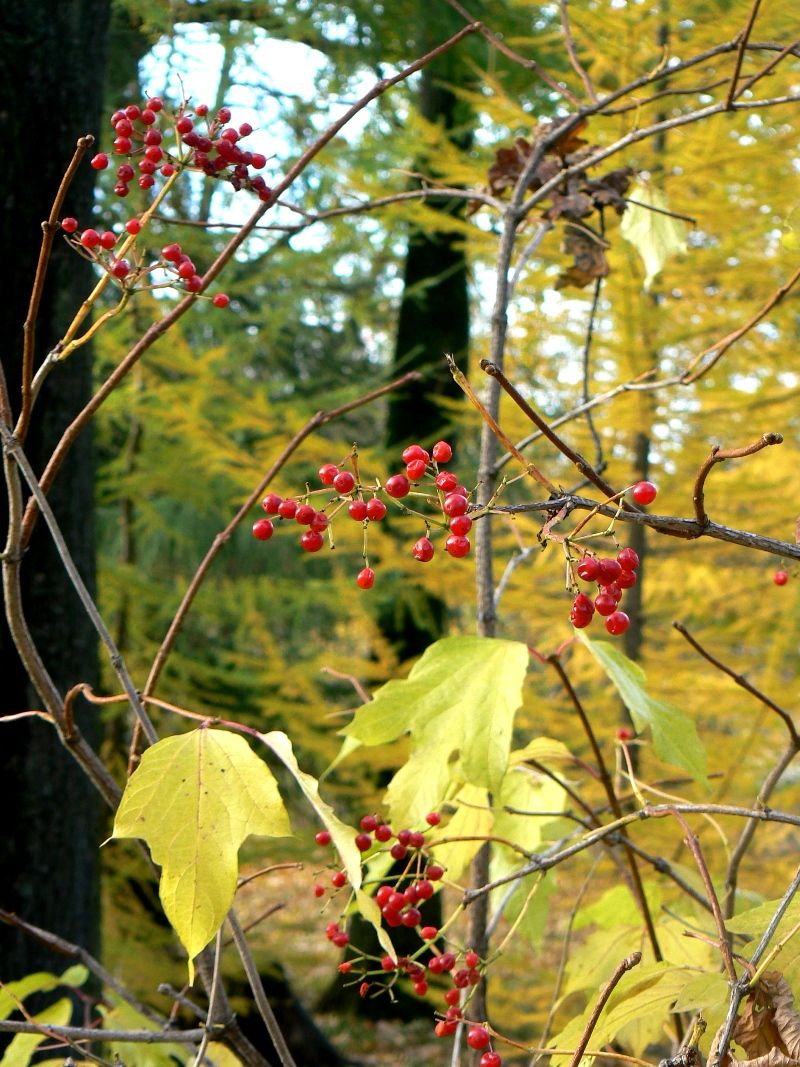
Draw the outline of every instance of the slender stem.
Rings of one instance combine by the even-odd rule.
[[[785,58],[789,55],[794,53],[800,44],[800,38],[785,46],[758,71],[749,78],[736,90],[735,97],[740,97],[754,85],[758,81],[769,73]]]
[[[614,989],[624,975],[640,963],[642,958],[642,953],[637,951],[622,960],[617,966],[603,989],[585,1026],[570,1062],[570,1067],[577,1067],[581,1060],[604,1007]]]
[[[179,1030],[121,1030],[66,1026],[5,1020],[0,1020],[0,1032],[42,1034],[67,1040],[84,1041],[115,1041],[142,1044],[163,1044],[170,1043],[193,1044],[201,1040],[205,1032],[202,1028]]]
[[[696,519],[699,524],[706,525],[709,521],[704,504],[704,488],[705,482],[712,468],[715,464],[728,459],[741,458],[757,453],[767,446],[783,444],[783,436],[778,433],[765,433],[761,438],[749,445],[740,448],[724,449],[718,446],[714,446],[710,454],[701,466],[696,478],[693,493],[693,501]]]
[[[567,9],[568,0],[560,0],[561,23],[564,36],[564,40],[570,63],[582,82],[587,95],[592,102],[596,103],[598,98],[591,80],[586,70],[578,58],[577,51],[568,16]]]
[[[219,928],[215,940],[213,969],[210,983],[209,1002],[207,1017],[209,1022],[213,1021],[215,1014],[216,1003],[219,984],[219,972],[222,949],[222,927]],[[211,1028],[207,1026],[194,1060],[193,1067],[201,1067],[211,1035]]]
[[[230,909],[227,917],[232,933],[234,942],[245,970],[259,1013],[266,1027],[274,1046],[282,1067],[297,1067],[265,992],[256,964],[234,910]]]
[[[754,0],[745,26],[740,36],[734,67],[734,70],[726,100],[726,109],[730,109],[737,95],[737,86],[745,51],[750,36],[761,4],[761,0]]]

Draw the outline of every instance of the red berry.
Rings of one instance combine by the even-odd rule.
[[[196,274],[185,280],[184,286],[187,291],[193,293],[197,293],[201,291],[203,287],[203,283],[202,278]],[[143,179],[141,179],[139,185]]]
[[[125,224],[125,229],[130,235],[137,236],[141,231],[142,225],[139,219],[135,218],[128,220]]]
[[[453,451],[449,443],[443,441],[439,441],[433,446],[432,453],[433,459],[438,463],[444,463],[449,462],[452,457]]]
[[[152,129],[146,132],[144,138],[144,144],[149,147],[158,146],[162,143],[163,137],[162,133],[158,130]]]
[[[228,295],[224,293],[216,293],[212,299],[212,304],[217,308],[223,309],[229,305],[230,299]]]
[[[387,509],[385,504],[380,500],[376,498],[372,498],[367,502],[366,509],[366,516],[372,521],[380,521],[385,517]]]
[[[443,973],[446,973],[454,969],[456,961],[455,955],[451,952],[446,952],[438,957],[440,968]]]
[[[418,849],[423,847],[425,843],[424,834],[419,831],[415,831],[410,834],[409,843],[410,847]]]
[[[432,558],[434,554],[434,547],[431,541],[426,537],[421,537],[415,543],[412,549],[412,554],[414,558],[421,562],[429,562]]]
[[[317,510],[310,524],[311,530],[321,532],[327,528],[329,524],[328,516],[323,512]]]
[[[348,934],[343,931],[333,935],[331,939],[334,945],[338,947],[344,947],[348,944],[350,939]]]
[[[368,851],[372,846],[372,839],[369,833],[359,833],[355,838],[355,844],[359,851],[364,852]]]
[[[600,562],[595,556],[585,556],[579,563],[577,567],[577,572],[580,578],[586,581],[591,582],[596,581],[600,573]]]
[[[355,485],[355,479],[353,475],[350,471],[341,471],[333,477],[332,484],[335,490],[341,495],[349,494],[353,489]]]
[[[322,547],[324,542],[321,534],[314,530],[307,530],[301,537],[300,542],[301,548],[308,553],[319,551]]]
[[[331,877],[332,884],[337,888],[341,888],[347,883],[347,877],[345,871],[336,871]]]
[[[622,589],[625,589],[633,587],[637,581],[636,571],[623,569],[616,580],[616,584]]]
[[[443,506],[444,513],[449,517],[461,516],[466,514],[469,505],[466,497],[456,493],[451,493],[446,496]]]
[[[432,864],[427,868],[426,875],[430,881],[436,881],[442,879],[444,872],[444,868],[437,864]]]
[[[450,1036],[455,1033],[458,1023],[454,1020],[441,1020],[436,1023],[434,1030],[436,1037],[443,1037]]]
[[[644,505],[650,504],[657,497],[657,488],[654,483],[647,481],[640,481],[633,486],[632,491],[632,497],[637,504]]]
[[[630,741],[633,737],[633,731],[629,728],[625,727],[621,727],[616,730],[616,738],[621,741]]]
[[[421,938],[427,941],[434,940],[438,934],[438,929],[434,926],[426,926],[421,928],[420,933]]]
[[[149,145],[145,150],[145,158],[153,164],[160,163],[164,155],[163,150],[157,145]]]
[[[406,846],[410,843],[411,831],[406,828],[399,830],[396,836],[398,841],[401,845]]]
[[[384,843],[391,839],[393,833],[390,826],[386,824],[381,824],[375,828],[374,832],[376,840]]]
[[[470,949],[465,955],[465,963],[468,968],[473,969],[477,967],[480,961],[480,958],[477,953]]]
[[[113,261],[111,268],[112,275],[118,279],[123,280],[130,273],[130,266],[127,260],[123,259]]]
[[[111,231],[104,231],[100,236],[100,244],[104,249],[109,250],[113,248],[117,242],[117,236]]]
[[[608,584],[603,587],[605,592],[612,596],[618,604],[622,596],[622,589],[618,582],[616,581]]]
[[[447,471],[440,471],[435,480],[436,487],[446,493],[451,492],[458,486],[458,479],[454,473]]]
[[[406,474],[410,481],[418,482],[424,477],[427,467],[426,461],[420,459],[416,459],[409,462],[406,467]]]
[[[393,859],[397,860],[401,860],[405,858],[407,854],[407,848],[398,842],[394,844],[390,850],[390,853]]]
[[[375,579],[375,573],[373,569],[369,567],[364,567],[358,574],[356,580],[359,587],[366,590],[373,587]]]
[[[254,152],[252,155],[252,159],[251,166],[257,170],[262,169],[266,165],[267,159],[262,153]]]
[[[160,174],[165,177],[169,177],[176,173],[176,167],[169,163],[165,163],[160,169]]]
[[[456,988],[451,988],[446,991],[443,998],[449,1006],[454,1006],[460,1003],[460,991]]]
[[[591,624],[593,615],[589,613],[577,611],[573,609],[570,614],[570,620],[575,628],[584,628]]]
[[[490,1036],[487,1030],[481,1026],[473,1026],[469,1028],[467,1035],[467,1043],[472,1049],[479,1050],[483,1049],[489,1044]]]
[[[129,193],[129,188],[127,184],[120,182],[114,186],[114,191],[115,195],[122,198],[127,197]]]
[[[154,178],[150,174],[145,174],[138,179],[138,184],[141,189],[147,189],[152,187],[155,183]]]
[[[239,126],[238,130],[238,134],[242,137],[247,137],[253,132],[253,128],[250,123],[244,122]]]
[[[163,106],[163,101],[158,97],[149,97],[146,102],[146,108],[154,112],[158,112],[162,110]]]
[[[595,598],[594,605],[599,614],[605,616],[609,616],[616,610],[617,602],[614,597],[607,592],[602,592]]]
[[[384,487],[386,492],[391,496],[395,498],[400,498],[406,496],[410,490],[410,485],[409,480],[405,474],[396,474],[387,479]]]
[[[629,547],[625,547],[618,553],[617,558],[620,564],[624,569],[633,571],[638,568],[640,562],[639,557],[635,550]]]
[[[152,109],[146,108],[141,112],[140,118],[142,123],[147,126],[151,126],[156,120],[156,115]]]
[[[334,463],[326,463],[321,466],[318,471],[318,476],[323,485],[332,485],[334,479],[339,472],[339,468]]]
[[[498,1053],[491,1051],[486,1051],[481,1057],[479,1063],[479,1067],[502,1067],[502,1060]]]
[[[601,585],[609,585],[616,580],[621,572],[622,568],[620,564],[617,560],[607,559],[599,559],[599,565],[600,571],[598,580]]]
[[[61,227],[65,232],[70,234],[75,232],[78,226],[78,222],[76,218],[72,217],[66,217],[61,220]]]
[[[297,523],[301,525],[310,525],[316,515],[316,511],[311,505],[303,504],[298,506],[294,516]]]
[[[466,535],[469,531],[472,525],[472,520],[468,515],[464,514],[452,518],[449,524],[450,531],[454,534],[459,535]]]
[[[376,903],[382,908],[385,907],[394,890],[388,885],[385,884],[380,886],[375,896]]]
[[[85,248],[90,249],[95,247],[100,244],[101,237],[95,229],[86,229],[81,235],[80,242]]]
[[[128,137],[122,136],[118,136],[113,142],[114,149],[117,154],[126,155],[130,153],[132,149],[132,142]]]
[[[612,635],[620,635],[628,629],[630,624],[630,620],[627,614],[621,611],[615,611],[607,617],[605,625],[608,632]]]
[[[418,926],[422,918],[421,913],[417,908],[410,908],[402,914],[402,925],[412,929]]]
[[[445,548],[448,553],[455,558],[463,558],[469,553],[471,546],[469,539],[463,536],[452,534],[446,539]]]
[[[773,580],[776,585],[781,586],[787,584],[789,577],[788,573],[782,570],[779,570],[774,573]]]
[[[362,817],[360,821],[360,825],[361,829],[369,833],[373,832],[379,824],[377,816],[373,814],[369,814]]]
[[[230,120],[231,116],[231,112],[229,108],[225,107],[221,107],[218,111],[216,116],[220,123],[226,123]]]
[[[434,811],[426,814],[425,821],[431,826],[436,826],[440,824],[441,820],[441,816],[439,812]]]
[[[329,830],[320,830],[315,835],[315,840],[318,845],[325,846],[331,843],[332,836]]]
[[[357,499],[350,502],[348,506],[348,512],[351,518],[356,521],[363,521],[367,516],[367,503],[360,499]]]
[[[174,243],[161,248],[161,257],[168,262],[177,263],[182,255],[182,250],[180,244]]]
[[[193,120],[187,116],[182,116],[176,123],[175,127],[178,133],[182,135],[190,132],[193,128]]]
[[[114,129],[118,136],[125,137],[130,137],[133,131],[133,127],[128,118],[123,115],[114,125]]]
[[[313,888],[314,895],[317,899],[323,896],[325,892],[325,888],[319,884],[315,884]]]
[[[298,508],[297,501],[290,499],[286,499],[281,502],[278,508],[278,514],[282,517],[288,519],[293,519],[295,516]]]
[[[412,444],[403,450],[402,457],[404,463],[408,464],[414,461],[422,461],[427,464],[430,458],[429,453],[418,444]]]
[[[348,960],[341,962],[338,966],[338,972],[344,974],[348,974],[352,970],[353,962],[352,960]]]
[[[101,152],[94,156],[91,161],[91,166],[96,170],[101,170],[106,169],[109,165],[109,159],[107,154]]]
[[[135,104],[131,104],[125,107],[125,114],[131,121],[135,121],[136,119],[140,117],[141,112],[139,107]]]
[[[252,533],[255,538],[264,541],[271,539],[274,529],[272,522],[268,519],[260,519],[253,524],[252,529]]]
[[[420,996],[425,996],[428,991],[428,985],[426,981],[422,980],[414,983],[413,988],[415,993]]]
[[[428,900],[434,895],[434,888],[430,880],[424,879],[416,883],[416,894],[418,900]]]

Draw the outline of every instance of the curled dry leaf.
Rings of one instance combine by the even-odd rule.
[[[571,285],[582,288],[601,277],[605,277],[609,272],[609,266],[605,254],[609,244],[588,227],[567,225],[562,248],[564,252],[573,255],[574,263],[561,273],[556,282],[556,288],[561,289]]]
[[[744,1009],[737,1020],[731,1039],[744,1050],[749,1059],[738,1061],[729,1050],[721,1067],[798,1067],[800,1063],[800,1015],[794,1005],[794,996],[785,978],[778,972],[766,972],[748,998]],[[716,1062],[718,1046],[722,1031],[721,1027],[712,1043],[707,1063],[708,1067]]]

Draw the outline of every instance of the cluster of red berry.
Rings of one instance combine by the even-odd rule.
[[[580,591],[574,598],[570,613],[570,620],[576,628],[585,628],[590,624],[596,612],[605,617],[605,625],[609,634],[616,636],[623,634],[630,626],[630,617],[618,607],[624,590],[635,586],[637,579],[636,571],[640,562],[637,553],[631,548],[623,548],[615,559],[601,558],[588,553],[579,561],[575,569],[579,578],[586,582],[597,583],[598,590],[594,599]],[[652,503],[657,494],[657,488],[651,481],[640,481],[632,487],[631,494],[636,504],[645,505]]]
[[[139,172],[138,185],[144,190],[154,186],[157,173],[167,179],[181,166],[202,170],[206,175],[227,179],[236,190],[247,187],[264,200],[269,199],[271,193],[262,176],[251,174],[248,168],[261,171],[268,161],[263,154],[242,149],[238,142],[253,132],[250,123],[243,123],[237,128],[225,125],[231,118],[230,109],[222,106],[210,120],[208,105],[197,105],[192,119],[183,103],[175,114],[167,110],[159,97],[151,97],[141,106],[132,103],[112,114],[111,121],[115,134],[113,145],[114,153],[129,160],[118,167],[115,193],[120,197],[128,196],[130,183]],[[173,126],[179,145],[174,155],[164,147],[164,135],[158,126],[165,117]],[[110,164],[109,156],[102,151],[93,157],[91,164],[96,170],[105,170]],[[197,117],[206,121],[206,133],[201,133],[195,127]]]
[[[354,948],[349,935],[340,922],[329,922],[325,929],[326,938],[339,948],[349,947],[351,956],[338,965],[341,975],[352,975],[362,997],[375,996],[390,989],[402,978],[407,978],[418,996],[426,996],[429,991],[428,976],[447,976],[450,983],[442,996],[445,1005],[435,1026],[437,1037],[451,1036],[464,1016],[463,1011],[468,994],[462,992],[478,984],[481,978],[481,960],[475,951],[441,951],[435,942],[441,934],[435,926],[424,925],[420,905],[432,897],[445,872],[443,867],[431,861],[424,850],[426,831],[441,822],[441,815],[434,811],[426,816],[426,830],[401,829],[395,833],[389,825],[372,813],[360,819],[360,829],[355,838],[356,847],[363,855],[384,846],[395,861],[409,860],[405,870],[391,880],[385,880],[376,888],[375,899],[387,926],[417,929],[422,943],[414,956],[371,956]],[[482,1051],[490,1044],[490,1035],[484,1026],[473,1025],[468,1028],[467,1041],[471,1048]],[[335,891],[345,887],[348,881],[345,870],[336,869],[329,879]],[[501,1058],[489,1049],[481,1059],[481,1067],[501,1067]],[[319,846],[331,845],[332,837],[328,830],[321,830],[314,837]],[[326,887],[319,882],[314,885],[314,894],[318,899],[326,894]]]
[[[425,523],[425,533],[412,547],[412,557],[423,563],[429,562],[436,552],[430,536],[432,526],[437,526],[447,531],[444,547],[447,554],[460,559],[470,553],[471,545],[468,536],[473,520],[469,515],[469,492],[452,471],[439,468],[439,464],[447,463],[452,459],[453,449],[447,441],[438,441],[429,452],[416,443],[408,447],[401,453],[406,470],[389,476],[384,483],[363,484],[353,472],[333,463],[323,464],[317,473],[323,486],[332,488],[335,495],[328,498],[323,508],[317,509],[309,501],[310,491],[301,497],[285,498],[271,492],[262,500],[262,507],[268,515],[294,521],[309,528],[300,538],[300,546],[306,552],[317,552],[324,546],[323,531],[330,529],[331,520],[345,506],[351,519],[363,524],[366,531],[370,522],[380,521],[387,514],[387,507],[378,494],[384,494],[405,512],[419,516]],[[253,536],[260,540],[269,540],[275,531],[272,519],[259,519],[252,527]],[[372,588],[376,575],[368,562],[365,543],[365,566],[357,575],[357,584],[364,589]],[[398,502],[409,496],[415,497],[414,502],[430,509],[425,514]],[[431,483],[430,488],[416,491],[415,487],[423,482]],[[327,490],[313,490],[315,495]]]

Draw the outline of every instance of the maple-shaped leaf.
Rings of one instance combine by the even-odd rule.
[[[249,835],[285,836],[291,833],[288,817],[271,772],[240,735],[226,731],[202,728],[180,736],[163,739],[145,751],[140,764],[127,783],[114,821],[113,838],[135,837],[147,841],[154,861],[161,866],[160,895],[166,915],[188,953],[190,981],[193,977],[193,958],[213,939],[233,901],[237,880],[239,847]]]
[[[686,250],[686,223],[661,212],[668,210],[667,201],[661,193],[650,185],[638,183],[631,190],[630,199],[640,203],[629,203],[620,223],[620,234],[635,247],[645,266],[644,290],[649,290],[655,278],[671,256]]]
[[[451,766],[460,755],[459,770],[472,785],[498,790],[508,765],[514,714],[522,703],[522,686],[529,659],[527,646],[518,642],[470,636],[453,636],[433,643],[413,667],[407,679],[392,680],[378,690],[372,701],[359,708],[344,733],[367,745],[379,745],[410,732],[412,754],[390,785],[388,795],[393,819],[417,821],[443,798],[451,782]]]

